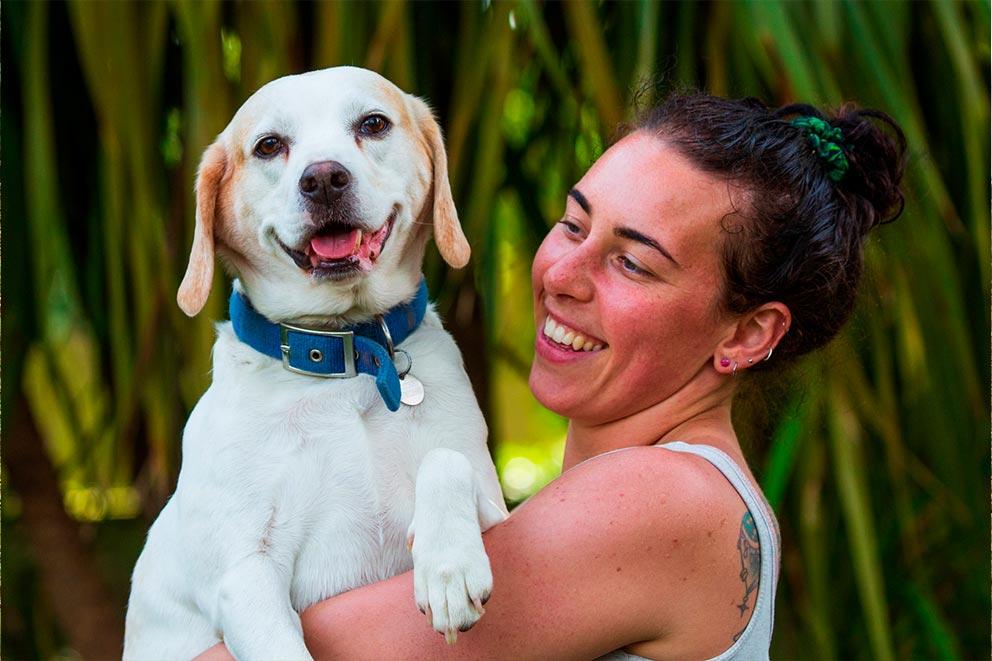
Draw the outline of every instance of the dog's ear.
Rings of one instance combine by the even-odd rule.
[[[190,317],[195,316],[203,308],[209,295],[213,279],[215,255],[215,225],[218,212],[218,198],[220,191],[220,185],[227,167],[227,156],[224,146],[216,140],[205,152],[199,167],[196,185],[196,213],[194,237],[187,269],[177,294],[177,301],[180,308]]]
[[[440,128],[429,107],[421,99],[413,98],[416,119],[430,155],[433,167],[433,217],[434,237],[440,253],[446,262],[454,268],[462,268],[467,264],[471,253],[471,249],[460,225],[448,178],[446,153]]]

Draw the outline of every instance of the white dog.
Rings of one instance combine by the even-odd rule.
[[[454,267],[464,266],[470,254],[452,201],[441,133],[427,106],[375,73],[347,66],[277,79],[254,93],[205,153],[198,173],[196,231],[188,269],[177,298],[187,315],[199,313],[209,293],[216,250],[238,277],[231,301],[232,322],[220,323],[213,351],[213,382],[192,412],[183,437],[183,461],[176,492],[155,522],[134,571],[127,615],[124,655],[125,659],[190,659],[222,639],[239,659],[309,659],[297,613],[325,597],[414,568],[415,601],[449,640],[475,623],[493,584],[480,533],[507,515],[486,443],[486,428],[455,345],[427,303],[420,268],[431,226],[441,255]]]

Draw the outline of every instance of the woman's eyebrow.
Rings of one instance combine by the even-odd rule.
[[[577,202],[587,215],[591,215],[591,206],[585,196],[580,191],[573,187],[568,194],[571,197]]]
[[[671,254],[659,243],[655,240],[634,229],[626,227],[615,227],[614,232],[615,236],[644,244],[656,250],[661,254],[672,262],[676,267],[681,268],[681,267]]]

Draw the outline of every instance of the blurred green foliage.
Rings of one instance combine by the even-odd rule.
[[[713,93],[835,106],[848,99],[886,110],[905,127],[911,149],[905,214],[870,242],[862,298],[851,324],[833,344],[801,365],[789,383],[752,388],[735,411],[755,469],[780,519],[784,549],[773,654],[774,658],[989,658],[989,562],[989,2],[631,2],[324,3],[159,1],[119,3],[74,1],[67,4],[3,3],[2,12],[3,355],[3,420],[5,435],[23,417],[41,440],[61,485],[61,497],[85,544],[118,612],[127,593],[126,577],[147,525],[175,484],[184,418],[207,384],[214,321],[225,317],[222,275],[204,313],[190,321],[173,304],[193,226],[192,184],[199,155],[249,93],[275,76],[338,64],[366,65],[432,102],[446,131],[453,191],[475,255],[468,271],[449,272],[434,254],[425,267],[437,304],[462,347],[490,423],[493,447],[508,498],[517,502],[558,474],[565,423],[533,402],[525,385],[533,339],[528,269],[535,247],[562,210],[566,192],[607,143],[643,80],[653,80],[640,101],[677,86],[698,86]],[[33,536],[28,495],[10,487],[25,470],[5,450],[3,482],[3,658],[64,656],[75,642],[53,618],[59,596],[40,591],[44,549]]]

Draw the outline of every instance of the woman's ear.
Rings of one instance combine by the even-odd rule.
[[[447,170],[447,159],[441,131],[429,107],[420,98],[410,97],[415,121],[425,143],[433,168],[432,186],[434,238],[440,253],[446,262],[453,268],[462,268],[467,264],[472,251],[461,228],[452,196]]]
[[[227,154],[219,139],[208,147],[200,163],[196,185],[196,215],[194,237],[187,269],[177,294],[177,301],[181,309],[190,317],[195,316],[204,306],[210,292],[213,278],[215,255],[215,228],[218,210],[218,199],[221,183],[227,167]]]
[[[740,369],[745,369],[769,358],[791,325],[791,313],[787,306],[779,302],[771,302],[762,305],[753,311],[740,317],[733,329],[733,334],[718,345],[713,357],[715,369],[719,372],[728,373],[735,373]]]

